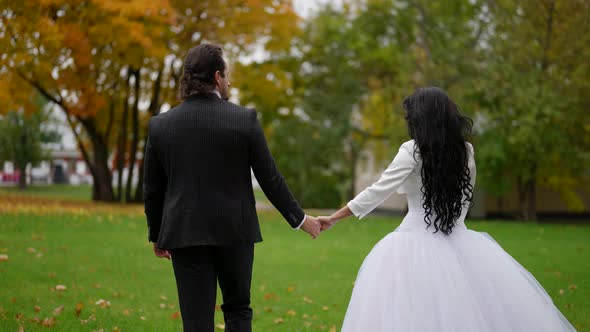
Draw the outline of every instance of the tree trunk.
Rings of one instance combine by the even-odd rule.
[[[19,165],[19,182],[18,184],[19,190],[23,190],[26,189],[27,185],[27,181],[26,180],[27,176],[26,171],[26,163],[23,168],[22,164],[20,167]]]
[[[132,196],[133,178],[136,161],[137,150],[139,139],[139,107],[138,109],[140,82],[140,69],[132,71],[135,78],[134,87],[134,101],[132,109],[132,140],[129,152],[128,175],[127,180],[125,199],[126,202],[131,202],[134,200]]]
[[[519,203],[521,216],[524,221],[537,221],[536,210],[536,181],[534,177],[525,180],[520,177],[517,180],[518,193],[519,199]]]
[[[151,116],[155,116],[158,115],[160,107],[160,93],[161,89],[162,69],[160,69],[157,76],[153,86],[152,96],[148,110],[149,110]],[[134,200],[136,202],[143,202],[143,185],[144,169],[143,158],[139,160],[138,169],[138,180]],[[145,151],[145,147],[147,142],[147,138],[149,134],[147,126],[146,125],[144,130],[143,147],[143,151]],[[165,63],[161,63],[159,68],[163,68],[164,64]]]
[[[127,144],[127,130],[128,108],[129,98],[130,94],[129,87],[129,82],[131,74],[132,73],[128,72],[126,81],[125,86],[125,96],[123,100],[123,111],[121,119],[121,126],[119,130],[118,140],[117,144],[116,165],[117,170],[118,174],[117,179],[117,192],[116,201],[123,201],[123,172],[125,163],[125,159]]]
[[[138,180],[137,187],[135,193],[134,202],[138,202],[139,203],[143,202],[143,186],[144,166],[144,162],[143,164],[144,159],[143,158],[139,161],[138,168]]]
[[[114,193],[111,182],[112,179],[111,172],[108,166],[108,159],[109,155],[108,151],[108,147],[102,135],[99,134],[97,130],[93,119],[77,119],[82,123],[88,134],[92,145],[93,157],[93,167],[95,171],[93,175],[93,186],[92,199],[96,201],[102,201],[113,202],[115,199]]]

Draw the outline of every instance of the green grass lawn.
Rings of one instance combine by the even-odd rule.
[[[25,213],[0,213],[0,254],[7,255],[8,260],[0,261],[0,331],[17,331],[21,325],[28,331],[42,331],[48,329],[35,321],[55,317],[51,330],[66,331],[116,331],[115,326],[122,331],[180,331],[176,290],[170,261],[154,258],[146,239],[146,224],[138,206],[137,213],[111,214],[98,211],[88,214],[78,211]],[[261,213],[264,242],[256,246],[252,294],[254,317],[254,331],[335,331],[340,328],[358,268],[374,244],[399,224],[400,218],[372,217],[362,221],[343,222],[313,242],[305,233],[293,231],[275,212]],[[511,254],[535,275],[567,318],[581,331],[590,331],[590,225],[528,224],[509,222],[470,222],[470,228],[488,232]],[[221,311],[217,310],[216,324],[222,323]],[[110,306],[95,304],[101,299],[110,302]],[[56,285],[66,285],[66,291],[55,290]],[[76,315],[76,305],[82,310]]]
[[[21,191],[18,187],[0,187],[0,194],[25,196],[47,198],[64,199],[68,200],[85,201],[91,200],[92,188],[90,185],[82,185],[78,186],[66,185],[36,185],[34,186],[30,186]],[[254,192],[256,200],[261,203],[270,204],[261,189],[255,189]]]
[[[63,184],[65,185],[42,185],[30,186],[21,191],[18,187],[0,187],[0,194],[38,197],[49,198],[63,199],[81,201],[91,201],[92,189],[90,185],[73,186]]]

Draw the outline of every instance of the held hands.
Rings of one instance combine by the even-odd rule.
[[[306,216],[302,226],[301,224],[301,229],[307,233],[314,239],[316,239],[319,235],[321,230],[321,226],[320,223],[317,218],[310,216]]]
[[[320,233],[331,228],[335,224],[339,221],[331,216],[321,216],[317,217],[307,216],[301,228],[304,231],[310,235],[314,240],[318,237]]]
[[[339,221],[331,216],[320,216],[316,218],[319,220],[319,221],[321,225],[321,232],[322,232],[329,229]]]

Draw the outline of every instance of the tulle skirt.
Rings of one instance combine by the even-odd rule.
[[[463,226],[456,228],[450,236],[430,231],[404,231],[402,226],[378,242],[363,262],[358,274],[342,328],[342,332],[377,332],[381,331],[420,332],[457,332],[462,331],[489,332],[530,331],[539,332],[576,331],[573,327],[554,305],[550,297],[532,275],[508,254],[487,234],[469,230]]]

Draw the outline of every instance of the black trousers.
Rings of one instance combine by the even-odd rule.
[[[218,246],[198,246],[176,249],[172,250],[172,261],[177,285],[184,332],[214,332],[214,317],[218,280],[222,292],[223,300],[222,309],[224,316],[226,332],[251,332],[252,311],[250,304],[250,292],[254,250],[254,244],[246,244],[226,247]]]

